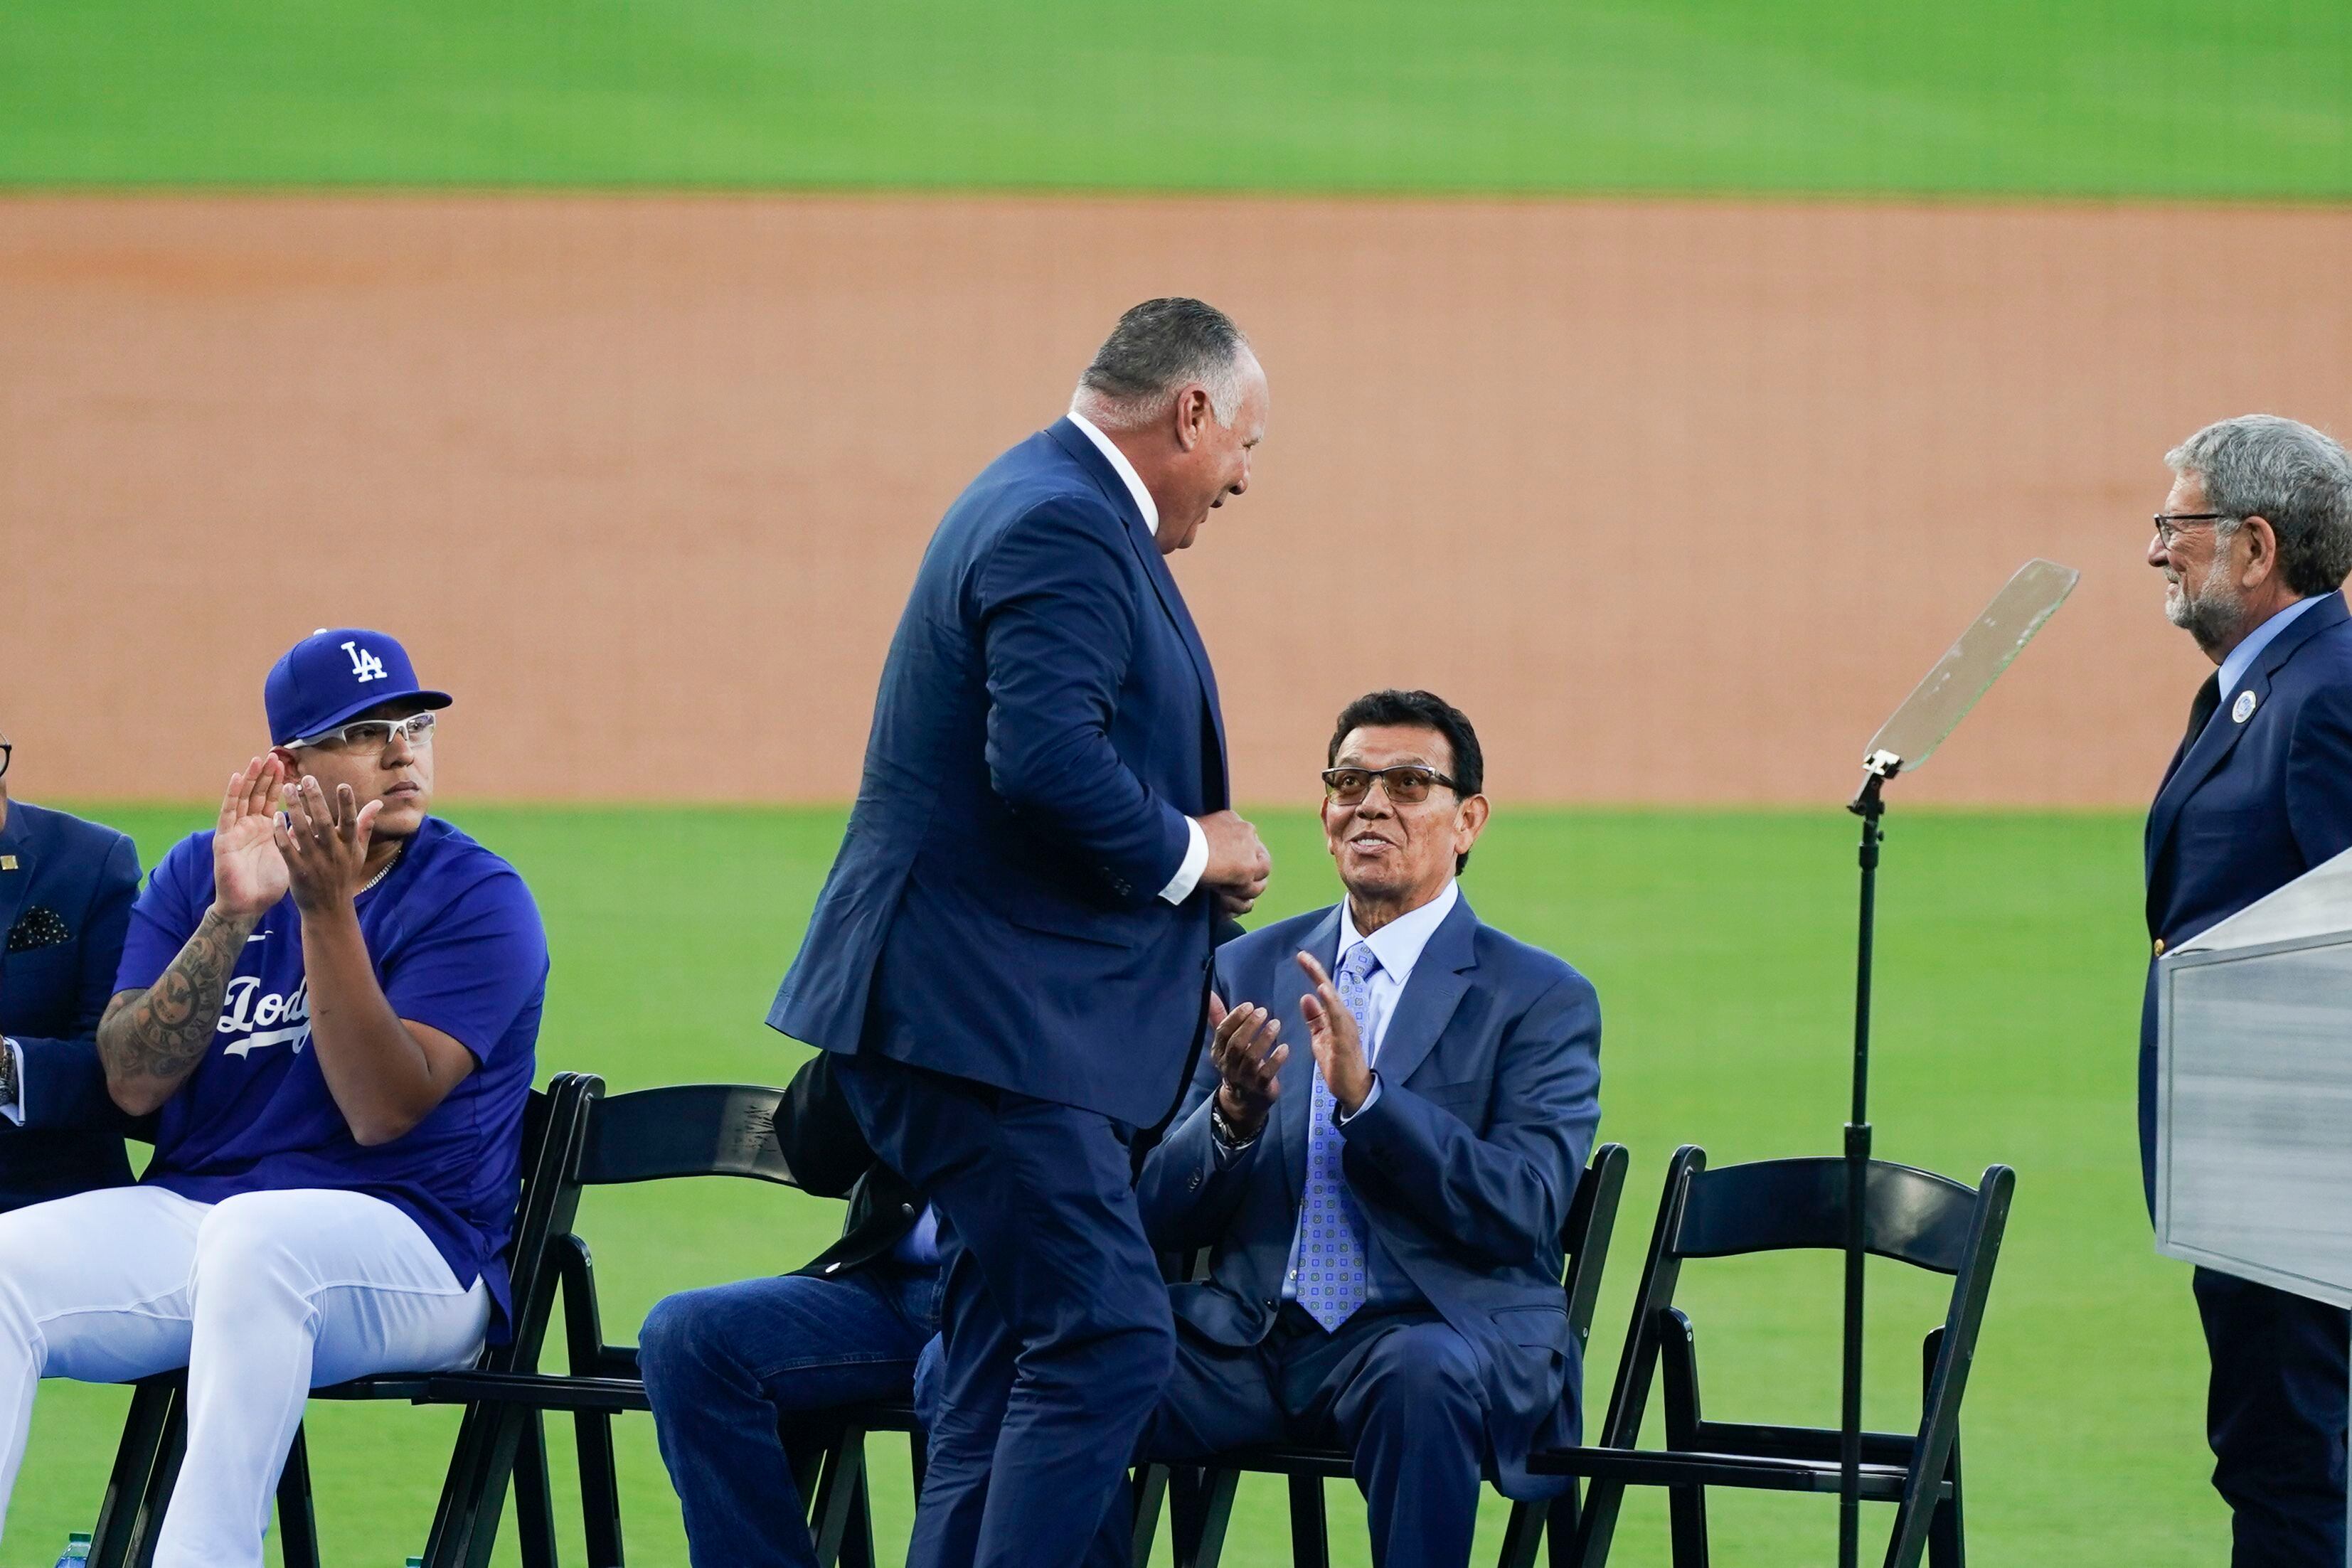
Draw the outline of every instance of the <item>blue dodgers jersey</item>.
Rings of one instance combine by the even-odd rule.
[[[402,1137],[370,1148],[357,1144],[330,1092],[312,1047],[299,917],[290,895],[273,906],[252,935],[228,983],[212,1049],[159,1113],[154,1157],[142,1179],[207,1203],[246,1191],[320,1188],[354,1190],[384,1199],[415,1218],[464,1285],[485,1278],[502,1319],[510,1306],[503,1260],[520,1180],[521,1124],[535,1071],[535,1048],[549,966],[544,933],[530,891],[509,863],[446,822],[429,817],[383,882],[356,898],[357,915],[379,983],[398,1017],[442,1030],[467,1047],[479,1064],[425,1120]],[[134,906],[115,990],[146,988],[161,976],[198,925],[214,895],[210,831],[195,833],[166,852]]]

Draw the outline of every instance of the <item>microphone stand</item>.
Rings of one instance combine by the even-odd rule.
[[[1900,771],[1903,759],[1879,749],[1865,761],[1865,781],[1847,809],[1863,819],[1859,852],[1860,888],[1851,1113],[1844,1128],[1845,1208],[1839,1528],[1839,1568],[1858,1568],[1859,1519],[1867,1189],[1872,1141],[1867,1105],[1875,886],[1882,831],[1884,785]]]

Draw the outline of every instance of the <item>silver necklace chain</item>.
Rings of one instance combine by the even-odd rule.
[[[404,844],[395,850],[394,855],[379,873],[358,891],[362,894],[372,890],[383,880],[398,863],[404,852]]]

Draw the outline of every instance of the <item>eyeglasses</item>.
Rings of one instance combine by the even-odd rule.
[[[1379,780],[1392,805],[1415,805],[1425,800],[1433,786],[1460,789],[1455,780],[1423,765],[1398,765],[1384,768],[1334,768],[1322,772],[1328,800],[1335,804],[1349,807],[1360,803],[1367,797],[1373,783]]]
[[[2152,516],[2158,539],[2166,547],[2170,547],[2184,530],[2176,525],[2215,523],[2225,520],[2232,520],[2231,515],[2213,512],[2195,513],[2158,513]]]
[[[4,736],[0,736],[0,778],[5,778],[13,755],[13,746]]]
[[[380,755],[390,748],[395,737],[405,738],[413,748],[422,750],[431,746],[437,716],[428,710],[398,720],[379,718],[356,720],[315,737],[293,742],[297,747],[324,751],[331,754],[375,753]]]

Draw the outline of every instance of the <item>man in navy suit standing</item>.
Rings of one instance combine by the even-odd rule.
[[[1127,311],[1081,377],[1068,416],[1003,454],[950,506],[927,549],[882,674],[860,790],[838,855],[768,1020],[782,1032],[839,1054],[842,1090],[881,1159],[934,1200],[947,1277],[944,1385],[909,1563],[1045,1568],[1079,1562],[1171,1367],[1172,1335],[1166,1291],[1134,1204],[1129,1141],[1174,1109],[1204,1015],[1213,921],[1248,909],[1270,871],[1255,830],[1230,810],[1223,733],[1211,664],[1165,558],[1191,544],[1211,511],[1244,493],[1268,411],[1266,380],[1246,340],[1223,314],[1196,300],[1169,298]]]
[[[128,1185],[131,1178],[121,1139],[128,1121],[110,1101],[95,1042],[96,1030],[110,995],[141,873],[132,841],[111,828],[11,799],[0,780],[0,1211],[101,1186]],[[4,781],[14,749],[0,735],[0,779]]]
[[[1146,1458],[1181,1461],[1250,1444],[1301,1439],[1345,1446],[1368,1504],[1375,1563],[1439,1568],[1469,1562],[1483,1471],[1516,1497],[1556,1496],[1567,1484],[1527,1474],[1531,1446],[1577,1440],[1580,1354],[1566,1322],[1559,1235],[1598,1125],[1600,1012],[1593,987],[1566,963],[1479,922],[1455,883],[1488,817],[1480,747],[1467,716],[1428,692],[1379,691],[1343,710],[1328,747],[1322,823],[1347,895],[1338,904],[1264,927],[1219,949],[1217,995],[1229,1000],[1175,1127],[1147,1160],[1139,1191],[1149,1234],[1162,1249],[1215,1250],[1209,1279],[1174,1287],[1178,1365],[1139,1450]],[[1113,1510],[1092,1560],[1102,1568],[1124,1562],[1128,1519]]]
[[[2352,567],[2352,462],[2334,439],[2292,420],[2254,414],[2207,426],[2167,456],[2176,478],[2156,523],[2147,559],[2167,579],[2167,613],[2219,667],[2196,693],[2186,733],[2151,809],[2146,830],[2147,915],[2153,948],[2141,1029],[2140,1123],[2144,1179],[2153,1210],[2156,1006],[2154,958],[2352,846],[2352,626],[2339,589]],[[2232,1509],[2234,1564],[2340,1568],[2346,1559],[2347,1314],[2341,1309],[2200,1267],[2193,1284],[2212,1363],[2207,1417],[2216,1487]]]

